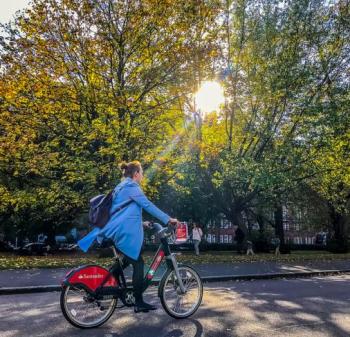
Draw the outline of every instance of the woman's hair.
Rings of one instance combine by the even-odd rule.
[[[141,164],[140,162],[135,160],[128,163],[127,163],[124,161],[119,164],[119,167],[122,171],[123,176],[133,178],[133,177],[136,172],[140,172],[141,168]]]

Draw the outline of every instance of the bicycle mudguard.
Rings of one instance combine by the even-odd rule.
[[[87,290],[93,292],[99,287],[103,284],[103,287],[114,287],[118,286],[118,282],[110,272],[106,269],[100,266],[96,265],[86,265],[73,269],[67,273],[63,281],[62,282],[62,286],[74,285],[78,285],[82,286]]]

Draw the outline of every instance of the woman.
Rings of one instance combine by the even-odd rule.
[[[95,239],[101,243],[104,238],[108,238],[113,239],[115,245],[125,256],[125,267],[129,264],[133,264],[133,285],[135,297],[134,312],[146,312],[157,308],[143,301],[142,294],[143,290],[144,262],[142,258],[141,251],[144,237],[143,226],[148,226],[148,222],[142,223],[142,208],[165,224],[171,223],[175,225],[178,221],[160,210],[145,196],[139,185],[143,178],[143,171],[140,162],[136,161],[127,163],[123,162],[120,166],[124,178],[115,188],[113,194],[113,203],[110,211],[111,213],[124,203],[131,198],[134,201],[126,207],[114,214],[106,225],[102,229],[96,228],[86,236],[78,242],[79,247],[86,252]]]
[[[192,235],[192,239],[194,243],[195,253],[197,255],[199,255],[199,246],[201,239],[203,235],[203,233],[200,227],[199,228],[195,222],[193,225]]]

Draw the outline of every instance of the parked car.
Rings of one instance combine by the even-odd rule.
[[[19,249],[17,251],[18,254],[23,255],[47,255],[51,250],[50,246],[44,243],[40,242],[37,242],[33,243],[33,242],[25,245]]]
[[[78,249],[78,245],[75,243],[71,244],[61,244],[59,248],[57,249],[60,251],[77,251]]]
[[[0,241],[0,251],[3,252],[10,252],[14,251],[15,247],[11,244],[7,242],[3,241]]]
[[[170,243],[169,246],[170,246],[172,250],[177,251],[191,251],[195,248],[193,248],[193,244],[192,242],[188,240],[188,241],[180,243]]]

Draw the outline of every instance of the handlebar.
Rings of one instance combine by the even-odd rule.
[[[157,233],[161,231],[165,228],[167,227],[163,227],[161,224],[157,223],[153,223],[152,221],[150,228],[156,230],[157,232]]]
[[[173,235],[176,228],[176,224],[175,226],[170,224],[166,227],[163,227],[161,224],[157,223],[151,223],[151,224],[150,228],[155,230],[157,235],[158,235],[162,238],[163,237],[169,237]]]

